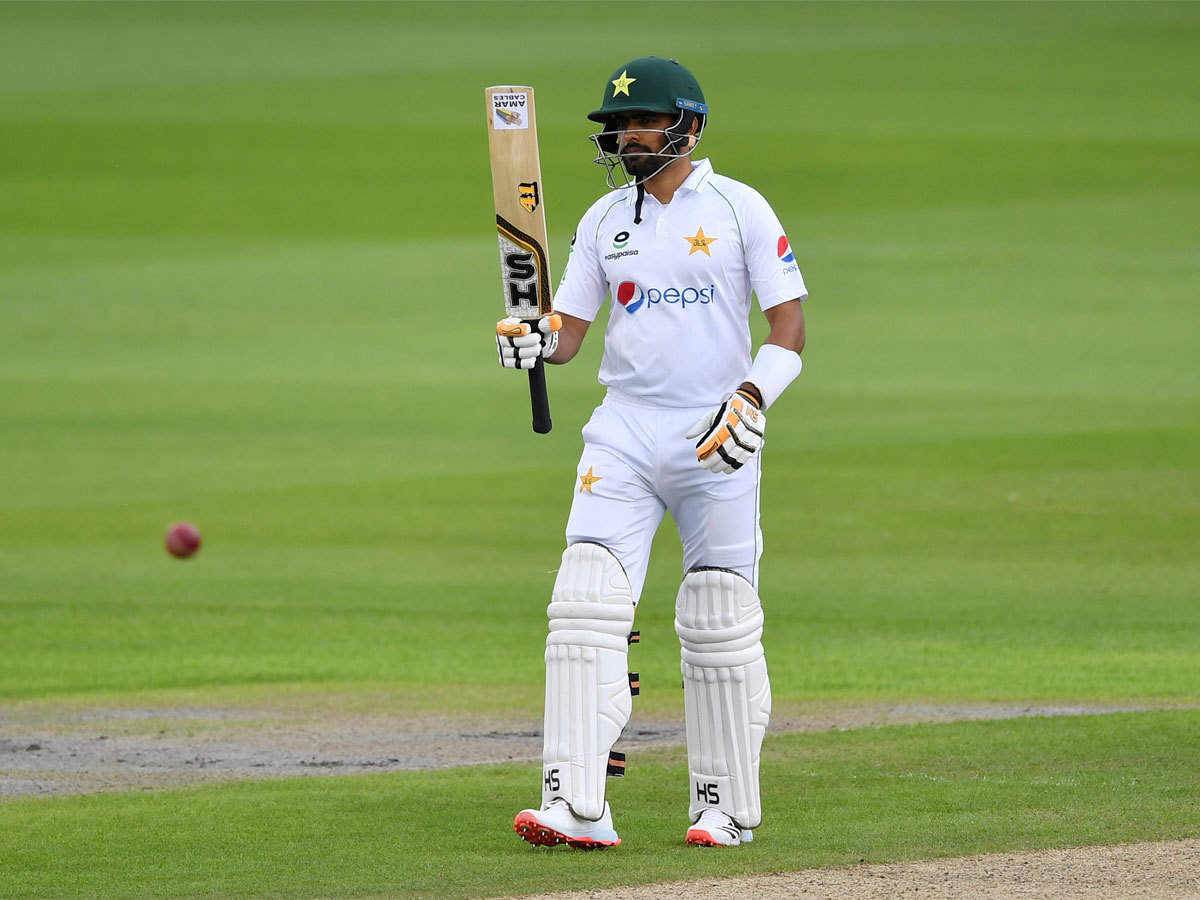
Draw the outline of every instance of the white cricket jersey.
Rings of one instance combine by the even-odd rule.
[[[584,214],[572,242],[572,249],[554,299],[554,310],[593,322],[607,295],[612,299],[599,378],[613,397],[646,406],[672,408],[715,405],[742,383],[751,366],[750,306],[752,290],[763,311],[783,302],[807,297],[804,281],[782,226],[767,201],[752,187],[715,173],[708,159],[692,163],[692,172],[665,207],[648,191],[643,198],[640,224],[634,224],[636,189],[621,188],[602,197]]]

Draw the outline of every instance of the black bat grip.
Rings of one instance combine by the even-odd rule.
[[[544,364],[543,359],[539,357],[533,368],[528,371],[531,403],[533,416],[532,423],[533,431],[539,434],[545,434],[551,432],[552,424],[548,400]]]

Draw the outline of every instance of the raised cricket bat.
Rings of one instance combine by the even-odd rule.
[[[537,138],[533,87],[525,86],[492,86],[485,90],[490,154],[505,310],[505,315],[519,317],[536,329],[538,319],[552,310],[546,226]],[[552,428],[543,361],[540,357],[529,373],[534,432],[547,434]]]

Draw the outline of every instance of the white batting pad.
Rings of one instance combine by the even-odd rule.
[[[627,664],[628,642],[635,610],[630,583],[620,563],[607,548],[595,543],[577,543],[565,549],[548,610],[550,629],[546,646],[546,686],[543,759],[543,808],[555,797],[565,798],[577,817],[596,820],[604,814],[605,781],[610,751],[630,716],[632,702]]]
[[[723,569],[701,569],[687,573],[677,596],[675,628],[681,642],[681,665],[685,693],[686,727],[691,788],[690,815],[693,822],[709,807],[721,810],[743,829],[753,829],[761,823],[759,776],[760,752],[771,711],[770,687],[762,643],[763,610],[755,589],[745,578]]]

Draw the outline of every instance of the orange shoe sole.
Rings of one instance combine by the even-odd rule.
[[[719,847],[729,846],[714,839],[708,831],[697,829],[692,829],[687,832],[686,839],[686,844],[694,846]]]
[[[514,822],[514,831],[525,841],[537,846],[553,847],[564,843],[573,848],[588,850],[620,845],[621,841],[606,841],[590,838],[580,838],[569,836],[543,825],[531,814],[523,813],[517,816]]]

